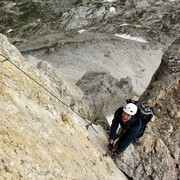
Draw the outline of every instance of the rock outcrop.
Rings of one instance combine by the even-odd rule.
[[[91,112],[87,104],[83,99],[83,92],[76,86],[57,72],[50,66],[45,63],[38,64],[39,70],[33,67],[28,64],[21,55],[16,48],[9,43],[4,35],[0,34],[0,53],[9,58],[8,62],[0,55],[0,97],[1,101],[0,106],[1,117],[0,126],[0,173],[1,179],[78,179],[126,179],[126,177],[122,174],[109,157],[104,157],[107,139],[105,134],[101,127],[93,126],[98,131],[98,135],[90,126],[88,132],[85,126],[88,123],[74,111],[82,115],[90,116]]]
[[[168,49],[164,54],[162,58],[161,64],[156,72],[153,76],[151,81],[148,87],[145,91],[140,98],[144,100],[154,107],[154,112],[156,117],[154,121],[150,123],[147,133],[143,136],[142,141],[142,146],[132,146],[125,152],[121,158],[117,159],[117,165],[131,177],[135,179],[155,179],[174,180],[178,179],[179,174],[180,170],[178,169],[180,161],[180,38],[178,38]]]
[[[76,84],[83,92],[85,96],[92,111],[92,114],[94,114],[94,120],[93,120],[95,123],[103,125],[105,129],[109,128],[109,124],[106,120],[105,116],[110,115],[117,108],[124,103],[127,98],[133,97],[133,90],[132,92],[133,87],[130,78],[123,78],[119,81],[111,76],[110,73],[106,72],[87,72]]]

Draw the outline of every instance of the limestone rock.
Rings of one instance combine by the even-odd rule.
[[[0,155],[0,173],[1,179],[90,179],[111,179],[115,180],[120,178],[125,180],[126,178],[109,157],[104,157],[103,154],[105,154],[106,135],[102,128],[95,126],[97,133],[90,127],[88,132],[85,126],[87,122],[62,103],[51,94],[53,94],[66,102],[69,107],[74,100],[75,106],[75,110],[80,108],[80,103],[83,107],[87,103],[82,100],[82,92],[72,83],[65,79],[49,66],[46,64],[39,65],[40,70],[29,65],[14,46],[9,43],[4,35],[0,34],[0,53],[9,58],[9,61],[3,62],[4,58],[0,56],[0,97],[1,101],[0,106],[1,117],[0,126]],[[87,115],[89,110],[86,108],[80,111]],[[43,85],[47,90],[42,88]],[[24,72],[29,74],[27,76]],[[30,77],[34,79],[33,81]]]

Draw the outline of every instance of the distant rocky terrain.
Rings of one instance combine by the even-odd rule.
[[[1,22],[0,32],[5,34],[10,38],[11,36],[11,42],[21,49],[20,47],[28,41],[33,41],[48,34],[63,33],[63,37],[69,38],[76,34],[78,30],[85,29],[91,32],[110,33],[114,34],[117,33],[126,33],[131,35],[143,37],[149,41],[156,41],[164,44],[168,44],[175,40],[180,31],[179,18],[180,20],[180,5],[178,0],[147,0],[149,1],[141,0],[114,0],[110,1],[106,0],[78,0],[58,1],[60,0],[48,1],[20,0],[18,1],[14,0],[0,1],[0,24]],[[54,41],[54,39],[49,38],[49,41]]]

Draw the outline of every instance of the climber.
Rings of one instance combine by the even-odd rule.
[[[137,115],[135,116],[137,112],[138,108],[135,104],[131,103],[129,103],[122,107],[118,108],[115,113],[114,116],[111,127],[110,126],[109,141],[108,148],[111,153],[116,155],[122,153],[135,139],[139,135],[141,127],[141,122]],[[117,139],[116,133],[119,126],[120,125],[121,127],[121,132],[119,136],[117,141],[115,143],[116,137]]]
[[[151,107],[146,103],[143,101],[136,101],[132,99],[127,99],[126,102],[128,103],[132,103],[137,105],[138,109],[136,115],[137,116],[138,116],[141,122],[141,128],[139,132],[139,134],[136,138],[133,143],[137,145],[141,145],[141,143],[140,139],[144,134],[145,131],[147,127],[147,124],[152,120],[154,120],[154,112],[153,114],[154,110],[153,107]]]

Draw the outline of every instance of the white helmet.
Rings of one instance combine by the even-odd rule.
[[[137,109],[138,109],[136,105],[132,103],[128,103],[123,109],[123,111],[130,115],[135,115],[137,113]]]

